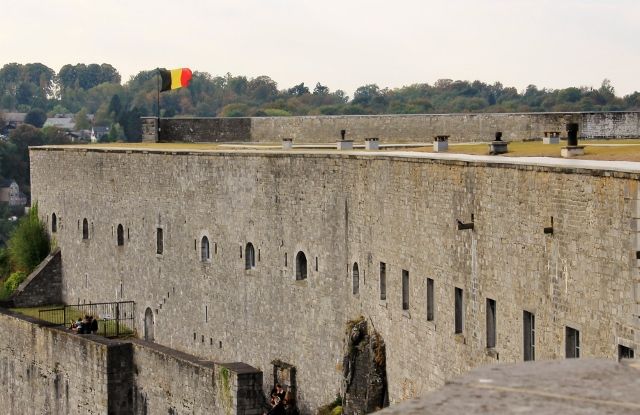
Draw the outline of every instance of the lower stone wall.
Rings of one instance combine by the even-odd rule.
[[[0,406],[3,414],[134,414],[138,415],[165,414],[240,414],[253,415],[261,413],[264,400],[262,393],[262,372],[241,363],[222,365],[201,361],[192,356],[164,347],[140,341],[118,341],[90,335],[79,335],[63,329],[48,326],[36,320],[0,309],[0,330],[4,335],[0,337]]]
[[[109,367],[109,361],[126,361],[128,345],[91,336],[91,340],[65,331],[43,326],[28,318],[12,316],[9,312],[0,310],[0,330],[3,334],[0,338],[0,406],[3,414],[104,414],[108,413],[119,414],[130,413],[130,409],[125,402],[110,408],[109,392],[117,392],[119,387],[125,386],[127,390],[129,382],[124,385],[110,382],[110,370],[120,371],[120,379],[131,373],[124,368]]]

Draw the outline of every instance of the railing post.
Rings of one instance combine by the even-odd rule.
[[[119,335],[119,324],[120,320],[119,311],[119,303],[116,303],[116,337],[120,336]]]
[[[67,315],[66,314],[66,306],[64,306],[63,309],[63,324],[66,328]]]

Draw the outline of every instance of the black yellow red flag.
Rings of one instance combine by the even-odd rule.
[[[188,68],[183,68],[168,70],[163,68],[159,68],[159,72],[161,77],[161,92],[175,89],[188,86],[189,82],[190,82],[192,77],[192,71]]]

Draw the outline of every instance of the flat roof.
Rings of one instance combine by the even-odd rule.
[[[515,168],[561,170],[566,173],[597,175],[610,175],[623,176],[632,175],[634,179],[640,172],[640,162],[620,160],[599,160],[567,159],[556,157],[528,157],[498,156],[450,152],[444,153],[404,150],[367,151],[358,149],[342,151],[329,148],[307,148],[288,150],[282,150],[281,146],[249,145],[245,143],[241,146],[233,145],[174,143],[133,143],[129,144],[67,145],[55,145],[30,147],[30,151],[52,151],[153,154],[178,155],[230,155],[245,156],[260,155],[276,157],[342,157],[372,159],[389,159],[418,162],[427,160],[446,163]],[[637,150],[640,154],[640,144]]]

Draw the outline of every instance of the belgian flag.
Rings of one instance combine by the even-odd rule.
[[[159,68],[159,72],[161,77],[161,87],[160,91],[166,91],[188,86],[189,83],[192,78],[192,71],[188,68],[183,68],[168,70],[163,68]]]

